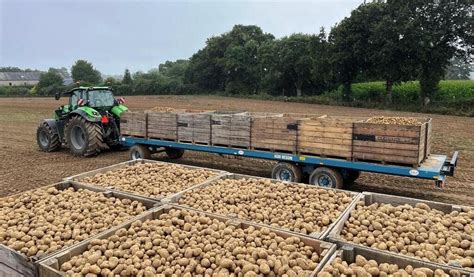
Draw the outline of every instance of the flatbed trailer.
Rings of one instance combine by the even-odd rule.
[[[129,136],[122,136],[121,141],[124,146],[130,147],[129,153],[131,159],[150,158],[150,154],[165,151],[170,158],[180,158],[185,150],[195,151],[243,157],[278,161],[277,165],[272,169],[272,178],[284,181],[299,182],[304,174],[308,175],[310,184],[328,187],[340,188],[345,184],[355,181],[359,176],[360,172],[367,172],[429,180],[433,180],[436,186],[443,189],[447,176],[453,176],[458,161],[458,151],[454,152],[452,156],[432,154],[417,167],[361,161],[353,161],[340,158],[331,158],[319,156],[305,155],[246,149],[187,143],[172,141]]]

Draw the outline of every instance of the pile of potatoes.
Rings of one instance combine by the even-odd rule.
[[[130,192],[149,197],[164,197],[186,189],[192,186],[203,182],[212,177],[218,175],[213,171],[201,169],[189,169],[178,165],[157,163],[139,163],[141,164],[130,165],[120,169],[97,174],[93,176],[85,178],[79,181],[86,183],[106,187],[112,187],[118,190]]]
[[[186,192],[178,201],[179,204],[199,209],[204,211],[238,218],[277,227],[282,227],[299,233],[308,234],[315,232],[322,232],[341,215],[344,210],[352,201],[351,195],[344,192],[301,185],[291,185],[278,182],[273,182],[267,179],[226,179],[218,180],[206,187]]]
[[[474,268],[474,209],[465,207],[460,211],[454,211],[448,214],[431,208],[424,203],[418,203],[414,206],[406,204],[398,206],[376,203],[366,206],[361,201],[351,213],[350,218],[346,221],[341,234],[342,238],[353,243],[360,244],[381,250],[385,250],[444,264],[450,264],[468,268]]]
[[[421,125],[421,123],[417,118],[403,117],[390,117],[381,116],[377,117],[372,117],[365,122],[370,123],[382,124],[395,125],[407,125],[416,126]]]
[[[45,189],[40,189],[23,193],[19,195],[0,199],[0,243],[24,254],[29,257],[34,256],[40,256],[60,249],[66,246],[70,246],[102,231],[119,224],[147,210],[141,203],[127,199],[121,199],[105,196],[101,193],[80,189],[76,191],[72,188],[64,190],[58,190],[53,187]]]
[[[245,229],[239,228],[229,223],[225,223],[193,211],[179,209],[172,209],[162,214],[156,219],[143,221],[136,221],[127,229],[123,228],[116,231],[114,235],[104,239],[96,239],[92,240],[86,251],[61,265],[59,269],[69,275],[80,274],[84,275],[91,274],[105,276],[155,276],[159,274],[166,276],[253,276],[261,275],[270,276],[310,276],[322,257],[310,246],[305,245],[298,237],[283,238],[272,232],[267,228],[257,229],[251,226]]]
[[[332,261],[330,265],[326,265],[321,272],[318,273],[317,277],[344,276],[384,276],[403,277],[407,276],[424,277],[432,276],[439,277],[450,276],[454,277],[461,276],[460,272],[456,270],[451,270],[448,274],[441,269],[432,270],[432,269],[424,267],[416,268],[410,265],[400,268],[397,264],[383,263],[378,263],[374,260],[368,260],[363,256],[357,255],[354,263],[349,264],[341,258],[337,257]]]

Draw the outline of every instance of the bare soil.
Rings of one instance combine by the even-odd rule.
[[[127,96],[127,104],[132,111],[145,110],[157,106],[180,108],[223,110],[239,110],[277,112],[293,112],[353,116],[373,116],[377,115],[396,116],[428,116],[433,118],[433,142],[432,153],[449,154],[456,150],[460,150],[460,160],[454,177],[448,177],[445,189],[439,189],[434,186],[434,182],[400,177],[363,173],[356,183],[346,189],[357,191],[371,191],[451,203],[473,205],[474,201],[474,118],[375,110],[307,104],[205,96]],[[65,177],[128,160],[128,152],[105,152],[95,158],[81,158],[70,155],[67,149],[54,153],[40,152],[36,144],[36,128],[41,119],[51,117],[55,108],[65,103],[66,99],[58,101],[48,98],[0,98],[0,197],[11,195],[23,191],[58,182]],[[245,159],[188,151],[183,158],[174,162],[220,169],[234,172],[266,177],[270,176],[272,162],[259,160]],[[155,158],[159,160],[168,161],[164,154],[157,154]]]

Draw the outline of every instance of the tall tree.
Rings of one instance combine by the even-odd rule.
[[[41,73],[39,81],[36,87],[40,95],[47,95],[54,91],[55,90],[59,89],[63,84],[63,80],[62,76],[58,73],[56,69],[52,68],[51,68],[45,73]]]
[[[199,87],[209,90],[226,90],[228,85],[230,85],[230,90],[235,90],[238,86],[243,85],[244,89],[254,91],[257,89],[259,69],[258,68],[257,52],[261,44],[268,40],[272,40],[274,36],[264,33],[258,26],[253,26],[235,25],[232,30],[219,36],[208,39],[206,43],[206,47],[200,50],[191,57],[189,66],[186,73],[186,81],[198,84]]]
[[[350,17],[346,17],[331,30],[329,37],[329,41],[331,45],[331,62],[336,78],[343,86],[343,95],[344,99],[349,100],[351,91],[351,85],[359,73],[366,70],[369,66],[368,51],[370,47],[370,42],[369,38],[371,33],[374,22],[380,19],[379,11],[375,9],[369,4],[362,4],[356,9],[352,11]]]
[[[127,85],[131,85],[133,82],[133,80],[130,73],[129,69],[125,69],[124,75],[122,79],[122,83]]]
[[[472,0],[442,1],[406,0],[389,0],[388,6],[404,16],[404,20],[396,23],[403,26],[408,34],[410,31],[413,35],[412,46],[417,52],[417,59],[419,66],[419,75],[421,90],[422,105],[428,105],[432,96],[438,89],[439,82],[443,77],[446,69],[455,55],[469,61],[474,53],[474,32],[473,7]]]
[[[370,3],[365,7],[373,10],[372,14],[376,17],[368,21],[372,23],[370,27],[369,44],[368,53],[369,65],[367,69],[368,75],[378,79],[385,80],[386,86],[386,103],[391,105],[392,99],[393,85],[401,82],[410,80],[416,78],[416,68],[417,64],[416,51],[413,46],[413,42],[415,38],[415,34],[403,27],[403,24],[397,24],[397,22],[403,22],[404,16],[399,10],[394,9],[384,3]]]
[[[85,60],[77,60],[71,69],[71,73],[72,77],[75,82],[81,81],[93,84],[99,84],[102,80],[100,72],[93,67],[92,63],[89,62]]]

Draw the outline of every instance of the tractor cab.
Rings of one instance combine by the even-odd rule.
[[[122,113],[128,110],[124,105],[124,98],[115,99],[111,87],[77,87],[67,92],[54,94],[57,101],[63,96],[69,97],[68,103],[56,109],[54,113],[54,119],[48,119],[42,122],[38,128],[37,134],[38,144],[41,149],[48,152],[58,150],[60,145],[55,144],[53,148],[49,142],[58,140],[62,144],[66,144],[74,155],[90,156],[98,154],[105,145],[114,149],[120,147],[119,136],[120,138],[120,117]]]

